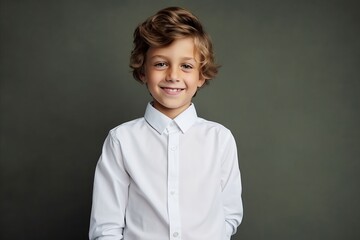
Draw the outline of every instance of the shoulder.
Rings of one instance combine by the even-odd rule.
[[[129,134],[133,134],[142,129],[146,124],[146,122],[144,118],[142,117],[126,122],[125,122],[113,128],[109,131],[109,135],[114,138],[117,139],[119,139],[121,135],[122,136]]]
[[[202,129],[207,132],[210,133],[212,132],[215,133],[220,136],[227,137],[232,137],[232,135],[231,130],[226,127],[220,123],[208,120],[199,117],[194,127],[198,129]]]
[[[217,122],[208,120],[200,117],[198,117],[198,119],[196,123],[196,127],[206,128],[209,129],[213,129],[219,131],[230,132],[230,130],[226,127],[223,125]]]
[[[206,140],[209,141],[214,141],[215,145],[213,146],[218,146],[219,148],[217,149],[222,149],[222,151],[233,151],[233,150],[237,151],[237,146],[235,138],[230,129],[221,124],[217,122],[211,121],[201,118],[199,118],[197,123],[199,128],[203,128],[203,132],[202,130],[201,133]]]

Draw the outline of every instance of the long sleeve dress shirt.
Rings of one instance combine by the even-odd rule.
[[[123,124],[111,130],[104,143],[101,156],[96,167],[93,192],[93,199],[89,235],[90,239],[123,240],[228,240],[235,232],[242,219],[243,211],[241,196],[241,183],[236,144],[231,132],[222,125],[198,117],[193,104],[186,110],[174,119],[170,119],[148,103],[144,117]]]

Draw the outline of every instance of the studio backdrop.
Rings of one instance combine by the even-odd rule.
[[[118,1],[39,1],[1,0],[0,6],[0,238],[6,240],[87,239],[94,172],[104,139],[110,129],[126,121],[143,116],[146,104],[151,98],[145,87],[133,80],[129,66],[129,57],[132,46],[132,35],[136,25],[160,9],[169,6],[186,7],[198,16],[213,39],[216,59],[221,66],[219,75],[194,98],[199,116],[221,123],[233,131],[237,144],[243,185],[244,219],[233,239],[244,240],[317,240],[360,239],[360,174],[360,98],[360,46],[359,1],[342,0],[314,1],[252,1],[248,0],[232,1]]]

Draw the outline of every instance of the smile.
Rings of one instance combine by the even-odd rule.
[[[168,94],[174,95],[179,93],[183,90],[185,89],[181,88],[175,88],[161,87],[164,91]]]

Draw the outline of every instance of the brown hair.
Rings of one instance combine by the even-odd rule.
[[[130,59],[130,65],[134,78],[142,84],[141,77],[144,73],[144,64],[147,52],[150,47],[164,47],[170,45],[174,40],[186,37],[193,37],[195,46],[200,56],[200,74],[206,79],[206,83],[211,79],[215,77],[218,71],[219,65],[215,64],[211,40],[207,33],[206,33],[197,17],[185,9],[177,7],[169,7],[159,11],[155,15],[150,17],[136,28],[134,32],[133,48]]]

